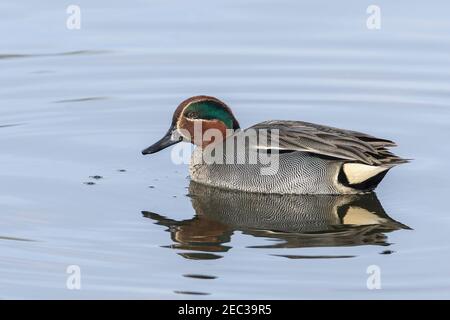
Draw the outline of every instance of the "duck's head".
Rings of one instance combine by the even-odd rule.
[[[235,118],[231,110],[225,103],[214,97],[201,95],[192,97],[182,102],[177,108],[174,113],[171,126],[163,138],[154,144],[142,151],[143,155],[155,153],[182,141],[190,142],[200,146],[211,143],[213,141],[204,141],[203,137],[205,132],[210,129],[215,129],[219,130],[224,138],[231,132],[240,128],[238,122]],[[196,129],[201,127],[201,131]],[[201,134],[201,137],[196,136]]]

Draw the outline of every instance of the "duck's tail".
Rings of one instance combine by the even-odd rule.
[[[342,184],[353,189],[363,192],[373,191],[383,179],[389,170],[397,165],[409,162],[409,160],[396,157],[389,161],[387,161],[381,165],[370,165],[353,162],[344,163],[341,168],[338,177],[338,181]]]

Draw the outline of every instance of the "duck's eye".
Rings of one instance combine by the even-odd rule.
[[[191,119],[195,119],[199,118],[199,113],[194,111],[190,111],[192,112],[188,112],[186,116]]]

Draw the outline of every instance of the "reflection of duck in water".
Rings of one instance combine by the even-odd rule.
[[[196,215],[193,219],[178,221],[172,220],[151,212],[143,212],[144,216],[156,220],[158,224],[167,226],[175,243],[172,247],[177,249],[192,250],[204,252],[223,252],[231,248],[223,245],[229,242],[234,231],[238,230],[257,237],[272,238],[281,241],[265,247],[270,248],[289,248],[331,246],[350,246],[370,244],[387,245],[385,233],[401,229],[409,229],[408,227],[392,219],[386,214],[374,193],[359,195],[277,195],[257,194],[227,191],[204,186],[191,181],[189,192]],[[213,258],[218,256],[203,254],[183,254],[191,258]]]

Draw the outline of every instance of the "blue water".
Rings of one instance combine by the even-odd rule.
[[[0,2],[0,271],[0,298],[53,298],[62,299],[97,298],[241,299],[354,298],[450,298],[450,224],[447,201],[449,191],[448,140],[450,132],[450,27],[448,2],[377,1],[381,9],[381,30],[366,29],[368,1],[276,1],[107,1],[76,1],[81,9],[81,30],[66,29],[67,3],[45,1]],[[371,218],[383,216],[383,224],[397,222],[394,226],[338,226],[322,220],[319,229],[311,229],[306,220],[286,225],[283,218],[271,221],[278,208],[267,205],[267,216],[256,216],[254,206],[262,200],[243,200],[242,204],[253,204],[236,218],[226,204],[204,210],[205,199],[189,196],[188,166],[172,164],[169,150],[144,158],[139,151],[157,140],[168,128],[173,110],[183,99],[196,94],[215,95],[230,105],[243,128],[268,119],[302,120],[362,131],[398,142],[397,154],[415,161],[392,170],[376,191],[380,205],[367,211]],[[80,266],[81,290],[68,290],[66,269],[71,265]],[[381,290],[367,289],[367,268],[376,264],[381,272]]]

